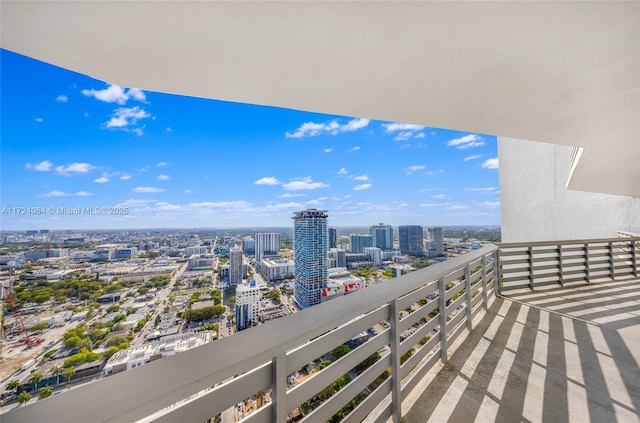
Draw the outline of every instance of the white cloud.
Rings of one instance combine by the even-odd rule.
[[[439,169],[437,170],[431,171],[427,171],[426,174],[429,175],[440,174],[444,173],[444,171],[443,169]]]
[[[425,169],[426,167],[422,165],[413,165],[406,168],[405,167],[405,172],[409,175],[413,173],[414,172]]]
[[[170,179],[171,178],[167,175],[161,174],[162,175],[158,175],[156,179],[160,181],[165,181]]]
[[[367,175],[362,175],[358,176],[354,176],[353,179],[353,180],[360,181],[368,181],[369,179]]]
[[[102,128],[113,129],[118,129],[130,131],[135,133],[138,135],[142,135],[142,128],[138,127],[130,129],[127,127],[136,126],[140,120],[151,117],[151,115],[144,110],[137,106],[129,108],[119,108],[115,109],[110,120],[102,124]]]
[[[277,178],[272,176],[273,177],[264,177],[258,180],[254,181],[255,186],[256,185],[280,185],[281,183]]]
[[[310,200],[305,203],[308,205],[320,205],[321,203],[321,201],[317,200]]]
[[[364,184],[361,184],[354,187],[353,189],[357,191],[364,190],[368,189],[372,187],[372,184],[368,183]]]
[[[38,171],[48,171],[52,170],[53,165],[51,161],[46,160],[35,164],[28,163],[24,166],[28,169]]]
[[[481,155],[470,155],[472,156],[468,156],[463,159],[464,161],[468,161],[477,159],[483,156]]]
[[[306,196],[305,194],[297,193],[298,194],[288,193],[284,193],[286,194],[279,195],[278,198],[289,198],[302,197]]]
[[[167,127],[165,130],[165,131],[170,133],[174,131],[173,130],[172,127]]]
[[[424,126],[412,124],[400,123],[389,123],[387,124],[383,124],[381,125],[387,133],[391,133],[397,131],[409,131],[413,132],[420,131],[426,127]]]
[[[499,167],[499,160],[496,156],[495,158],[490,158],[483,162],[482,167],[482,168],[489,169],[498,169]]]
[[[96,168],[88,163],[78,163],[76,162],[65,166],[57,166],[55,169],[57,173],[65,176],[69,176],[74,173],[78,173],[83,174],[87,173]]]
[[[484,145],[484,142],[481,137],[477,134],[469,134],[459,138],[453,139],[447,142],[447,146],[454,146],[458,149],[465,149],[474,147],[478,147]]]
[[[93,182],[103,184],[101,183],[105,183],[109,182],[109,180],[108,178],[103,176],[103,177],[98,178],[94,180],[93,181]]]
[[[342,175],[347,174],[348,174],[348,172],[345,167],[341,168],[338,172],[338,174]]]
[[[418,133],[413,137],[416,138],[421,139],[426,137],[424,136],[426,136],[424,132],[420,132]]]
[[[39,197],[67,197],[73,195],[62,191],[59,191],[55,190],[48,193],[40,195]]]
[[[411,144],[404,144],[402,145],[398,148],[403,149],[410,148],[411,146]]]
[[[453,204],[455,205],[448,206],[447,209],[452,210],[464,210],[469,208],[469,206],[465,205],[459,205]]]
[[[157,193],[165,191],[163,188],[149,187],[137,187],[132,189],[133,192],[138,193]]]
[[[128,180],[132,178],[132,176],[128,174],[124,174],[119,178],[122,180]]]
[[[348,150],[348,152],[354,152],[362,150],[360,146],[356,146]]]
[[[481,187],[477,188],[465,188],[465,191],[482,192],[493,192],[498,190],[498,188],[496,187]]]
[[[326,188],[330,185],[325,183],[319,182],[313,182],[311,177],[305,177],[283,184],[283,188],[288,191],[309,190],[313,190],[321,188]]]
[[[92,196],[95,194],[88,192],[84,191],[80,191],[75,193],[75,196],[83,197],[87,197]]]
[[[445,199],[447,196],[447,194],[438,194],[436,195],[432,195],[431,198],[440,199]]]
[[[65,95],[59,95],[56,99],[56,101],[65,103],[68,102],[68,97]]]
[[[493,202],[487,201],[486,201],[481,204],[482,207],[494,208],[500,206],[500,202],[498,201]]]
[[[328,153],[332,152],[333,148],[325,148],[324,147],[323,152]]]
[[[89,117],[89,113],[88,112],[84,112],[84,117],[87,118]]]
[[[163,167],[168,165],[168,162],[160,162],[155,165],[158,167]]]
[[[349,121],[345,124],[340,124],[337,120],[321,123],[307,122],[298,127],[295,132],[291,133],[286,131],[284,135],[288,138],[298,138],[318,136],[324,134],[336,135],[342,132],[352,132],[365,127],[370,123],[369,119],[357,118]]]
[[[126,90],[122,87],[114,84],[108,84],[107,88],[102,90],[86,89],[81,90],[82,94],[88,97],[93,97],[101,101],[109,103],[116,103],[123,106],[130,98],[142,102],[146,101],[146,96],[140,89],[132,88]]]
[[[400,132],[394,139],[394,140],[399,141],[405,141],[409,139],[413,136],[413,132],[407,131],[403,132]]]
[[[35,118],[35,120],[37,123],[41,123],[45,120],[43,118],[37,117],[39,118]]]
[[[184,193],[188,194],[192,194],[196,193],[194,191],[190,189],[186,189],[184,192]]]
[[[422,203],[418,205],[419,207],[426,208],[439,207],[448,206],[451,204],[449,203]]]

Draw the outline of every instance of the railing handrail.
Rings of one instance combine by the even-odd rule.
[[[316,337],[409,293],[432,281],[436,281],[472,263],[477,262],[499,248],[494,245],[489,245],[464,255],[428,267],[348,295],[318,305],[216,341],[149,364],[144,366],[108,377],[102,380],[8,413],[2,416],[4,423],[23,421],[56,421],[56,416],[64,420],[72,409],[76,421],[133,421],[141,419],[229,378],[257,367]],[[91,404],[91,407],[77,407],[77,404]]]
[[[562,240],[542,241],[524,242],[502,243],[496,243],[495,245],[499,248],[514,248],[526,247],[547,246],[568,245],[581,244],[592,244],[614,242],[621,242],[621,243],[633,241],[640,241],[640,237],[614,237],[610,238],[587,239],[573,240]]]

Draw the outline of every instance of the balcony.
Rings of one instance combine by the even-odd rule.
[[[283,422],[301,410],[303,421],[325,422],[341,410],[345,422],[394,422],[455,421],[638,421],[640,409],[639,333],[640,319],[640,285],[638,277],[640,237],[488,246],[473,252],[336,299],[172,357],[166,358],[7,413],[2,422],[67,421],[144,422],[206,421],[220,414],[223,422],[231,421],[237,404],[263,391],[263,406],[244,416],[243,422]],[[299,383],[291,383],[290,375],[366,330],[370,335],[366,341]],[[318,394],[346,373],[351,381],[320,401]],[[312,398],[315,407],[298,407]]]

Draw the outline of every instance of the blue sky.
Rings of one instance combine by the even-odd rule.
[[[290,226],[292,212],[312,207],[328,210],[330,226],[366,226],[377,223],[435,225],[499,225],[500,221],[496,138],[492,136],[355,117],[337,116],[164,94],[114,85],[0,49],[1,115],[0,129],[2,229],[62,229]],[[128,215],[60,215],[57,208],[79,209],[90,208],[126,208]],[[15,215],[15,208],[34,207],[45,209],[43,215]]]

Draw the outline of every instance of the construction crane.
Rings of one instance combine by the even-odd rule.
[[[20,337],[21,341],[29,348],[33,347],[42,343],[44,339],[35,337],[31,337],[25,327],[18,307],[17,300],[12,290],[7,286],[3,286],[3,298],[13,317],[14,321],[13,333],[17,333]],[[5,306],[3,303],[3,310]],[[3,320],[2,324],[4,324]]]

